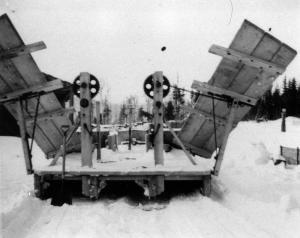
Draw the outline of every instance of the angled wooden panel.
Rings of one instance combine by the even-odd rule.
[[[47,81],[43,73],[41,72],[30,54],[28,53],[13,58],[0,60],[0,87],[0,94],[3,95],[18,90],[27,88],[31,86],[38,85],[47,82]],[[50,152],[52,152],[58,149],[62,142],[62,135],[60,129],[61,125],[72,124],[68,118],[61,117],[59,118],[54,118],[47,121],[39,121],[36,128],[35,137],[37,143],[45,153],[46,155]],[[6,14],[0,17],[0,50],[4,51],[5,50],[24,46],[24,43]],[[39,113],[45,113],[63,108],[53,92],[40,97],[40,102]],[[27,109],[24,115],[29,118],[34,116],[35,109],[37,104],[37,98],[32,98],[27,100]],[[5,106],[16,119],[17,117],[14,103],[6,103]],[[31,135],[33,130],[32,125],[27,127],[28,134]]]
[[[258,68],[251,67],[229,59],[223,58],[219,64],[208,84],[248,96],[252,98],[259,99],[271,87],[273,82],[278,75],[274,75],[274,72],[264,71]],[[257,58],[270,62],[275,63],[285,69],[297,54],[295,50],[284,44],[272,36],[250,22],[245,20],[241,27],[234,38],[229,48],[245,54],[248,54]],[[183,127],[179,136],[184,143],[190,144],[195,148],[203,149],[205,151],[209,151],[211,155],[215,149],[214,130],[213,123],[209,120],[200,119],[192,113]],[[194,107],[198,110],[212,114],[212,99],[204,97],[199,97]],[[226,102],[220,101],[215,101],[215,114],[219,117],[227,117],[229,110]],[[238,108],[234,121],[235,124],[241,120],[247,113],[250,109],[249,105]],[[220,147],[224,133],[224,126],[217,125],[217,139],[218,147]],[[196,153],[204,157],[209,157],[207,155]]]

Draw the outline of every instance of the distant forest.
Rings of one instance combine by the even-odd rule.
[[[298,86],[295,78],[289,80],[288,81],[286,77],[283,82],[282,89],[276,88],[275,90],[269,89],[265,94],[258,102],[256,106],[252,108],[244,119],[245,120],[274,120],[280,118],[282,110],[285,107],[287,116],[291,116],[300,117],[300,86]]]

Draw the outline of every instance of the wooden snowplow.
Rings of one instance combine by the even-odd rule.
[[[222,56],[223,58],[212,78],[207,84],[195,81],[192,86],[200,95],[195,104],[187,121],[178,136],[163,118],[163,97],[168,94],[170,87],[168,80],[164,77],[162,72],[156,72],[145,80],[144,87],[146,94],[154,100],[153,105],[154,116],[152,138],[154,147],[153,160],[149,164],[145,159],[147,153],[137,153],[135,158],[130,155],[119,152],[118,160],[109,161],[109,155],[102,153],[98,140],[97,155],[93,151],[93,129],[91,125],[92,111],[92,97],[96,93],[92,89],[98,86],[95,77],[88,73],[83,72],[74,82],[73,88],[80,101],[80,116],[73,123],[67,115],[73,113],[73,109],[66,109],[60,103],[55,95],[54,91],[63,87],[60,80],[48,81],[39,70],[30,53],[46,46],[42,43],[25,45],[6,14],[0,17],[0,100],[18,121],[21,133],[27,171],[34,174],[34,184],[37,196],[41,198],[47,198],[50,187],[60,182],[62,188],[66,188],[66,182],[75,181],[80,184],[80,192],[84,195],[91,198],[98,198],[100,193],[109,181],[133,181],[147,191],[150,197],[154,197],[164,192],[165,188],[165,181],[198,181],[204,195],[209,196],[211,189],[211,174],[218,174],[229,134],[235,126],[271,85],[277,76],[282,73],[296,55],[295,51],[246,20],[228,49],[212,45],[211,52]],[[165,122],[177,143],[183,150],[187,160],[176,162],[163,152],[163,126]],[[33,138],[48,157],[54,157],[49,166],[32,166],[28,135]],[[216,163],[208,165],[203,158],[195,158],[188,151],[208,159],[217,148]],[[81,153],[76,155],[66,155],[79,144],[81,148]],[[99,140],[100,127],[99,109],[97,107],[97,131]],[[81,132],[73,137],[79,127]]]

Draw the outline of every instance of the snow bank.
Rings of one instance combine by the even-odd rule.
[[[41,201],[29,195],[33,185],[31,176],[26,176],[21,150],[21,144],[16,138],[0,137],[1,161],[1,209],[3,234],[7,237],[126,237],[290,237],[299,237],[300,231],[300,166],[287,169],[282,164],[274,167],[273,160],[278,156],[280,144],[291,147],[300,146],[300,119],[289,117],[287,121],[287,133],[280,133],[280,120],[260,123],[250,122],[241,122],[230,135],[220,176],[213,180],[213,193],[212,198],[206,198],[197,193],[193,195],[176,197],[165,203],[157,203],[145,205],[132,204],[126,197],[115,200],[106,199],[94,202],[75,200],[73,206],[54,207],[50,205],[50,201]]]

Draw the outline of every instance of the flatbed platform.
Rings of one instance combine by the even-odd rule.
[[[213,160],[204,159],[198,156],[194,157],[198,165],[192,165],[186,157],[183,151],[175,149],[168,153],[164,153],[165,161],[164,165],[155,166],[153,159],[153,150],[146,152],[144,145],[132,146],[132,150],[128,150],[128,146],[121,144],[116,152],[106,149],[102,149],[102,161],[96,161],[96,151],[94,151],[93,158],[93,166],[90,168],[81,166],[81,153],[76,153],[68,154],[66,158],[66,164],[64,178],[65,181],[83,181],[83,179],[96,180],[98,185],[100,181],[144,181],[148,182],[153,180],[158,177],[163,178],[164,181],[202,181],[207,180],[210,184],[211,174],[215,161]],[[55,166],[37,166],[34,168],[35,180],[35,189],[39,191],[39,193],[43,193],[41,183],[49,183],[62,179],[62,160],[60,159]]]
[[[66,164],[65,175],[66,177],[82,175],[103,176],[132,176],[163,175],[167,177],[178,176],[198,176],[210,174],[214,164],[214,161],[201,158],[197,156],[195,158],[197,165],[192,165],[181,150],[174,149],[169,153],[165,153],[165,162],[164,166],[155,166],[153,159],[153,151],[151,150],[145,153],[145,146],[141,145],[133,146],[132,150],[128,150],[128,146],[124,145],[120,145],[118,151],[114,152],[107,149],[102,149],[102,157],[101,161],[96,161],[96,151],[93,155],[93,167],[81,167],[81,157],[80,153],[76,153],[68,154],[66,158]],[[34,173],[38,175],[46,175],[50,174],[54,175],[62,173],[62,160],[59,160],[55,166],[38,166],[34,169]]]

